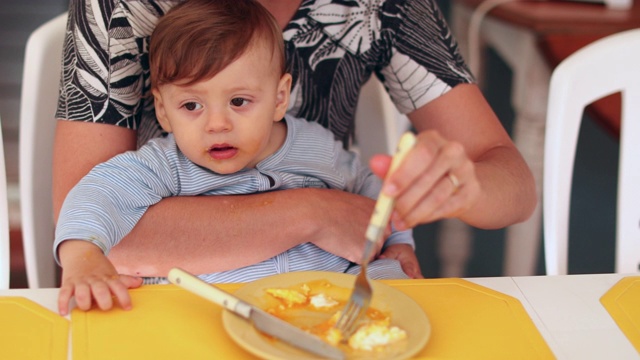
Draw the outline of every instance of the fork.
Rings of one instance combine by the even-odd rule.
[[[365,235],[366,241],[365,249],[363,255],[360,272],[356,278],[354,287],[350,297],[334,327],[339,330],[344,339],[348,338],[353,331],[357,320],[360,316],[368,307],[370,303],[372,295],[372,288],[367,273],[367,267],[377,243],[381,241],[395,203],[395,199],[383,194],[381,190],[379,195]],[[410,132],[405,132],[401,138],[398,145],[389,170],[387,174],[387,177],[395,171],[411,148],[413,147],[416,141],[414,134]]]

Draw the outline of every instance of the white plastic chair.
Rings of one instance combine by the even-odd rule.
[[[361,90],[356,111],[355,127],[355,145],[361,156],[362,161],[366,164],[372,155],[382,153],[393,154],[399,140],[403,133],[409,129],[410,125],[409,121],[407,117],[399,113],[380,81],[373,75],[370,80],[366,83]]]
[[[38,27],[29,37],[26,47],[23,74],[20,113],[20,132],[19,147],[20,189],[22,230],[27,278],[30,288],[53,287],[57,286],[56,265],[51,251],[54,239],[54,228],[52,204],[52,152],[56,121],[54,117],[57,105],[62,53],[67,17],[65,13]]]
[[[9,288],[10,272],[10,249],[9,226],[8,197],[7,194],[7,185],[5,161],[3,140],[0,120],[0,290]]]
[[[617,208],[615,273],[638,273],[640,260],[640,51],[640,28],[608,36],[587,46],[568,57],[554,70],[551,78],[546,127],[543,194],[543,211],[546,270],[548,275],[567,274],[568,228],[572,174],[579,129],[584,108],[595,100],[617,92],[622,92],[622,120],[621,124],[619,174],[617,194]]]

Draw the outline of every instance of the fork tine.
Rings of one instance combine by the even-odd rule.
[[[335,326],[342,334],[345,339],[352,333],[357,320],[360,316],[365,308],[362,304],[358,303],[363,299],[359,298],[353,299],[353,298],[348,302]]]
[[[352,293],[340,317],[334,326],[336,328],[340,331],[344,339],[348,338],[353,331],[357,320],[369,304],[371,296],[371,286],[368,279],[367,268],[368,256],[365,256],[365,260],[361,266],[361,270],[356,279]],[[371,245],[368,243],[365,250],[365,254],[372,249]]]
[[[336,321],[335,327],[339,329],[342,333],[346,329],[348,324],[350,323],[351,319],[353,316],[354,311],[357,311],[356,307],[358,306],[351,300],[345,305],[345,306],[337,322]]]
[[[351,330],[355,322],[356,317],[355,314],[359,311],[352,311],[349,315],[344,317],[343,319],[344,319],[343,323],[338,328],[340,331],[343,337],[343,339],[347,339],[349,336],[351,332]]]

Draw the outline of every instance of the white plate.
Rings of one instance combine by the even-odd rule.
[[[412,299],[402,292],[392,287],[372,280],[373,294],[371,306],[377,309],[391,314],[391,324],[399,327],[407,332],[408,339],[397,346],[391,346],[382,351],[374,352],[356,352],[352,350],[343,348],[348,359],[406,359],[416,354],[427,344],[431,331],[431,326],[427,317],[422,308]],[[224,326],[229,335],[241,346],[250,352],[265,359],[313,359],[317,357],[291,346],[281,341],[266,336],[258,331],[247,321],[228,311],[224,311],[222,317]],[[314,271],[304,272],[292,272],[264,278],[247,284],[236,291],[234,295],[260,308],[266,308],[265,302],[267,298],[265,290],[269,288],[286,288],[296,285],[317,280],[326,280],[336,286],[348,289],[352,289],[356,276],[339,273]],[[350,291],[346,291],[345,299],[337,300],[347,300]]]

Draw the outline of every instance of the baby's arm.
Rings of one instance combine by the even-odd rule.
[[[93,299],[101,310],[107,310],[112,308],[114,298],[125,311],[131,309],[131,301],[127,289],[139,287],[142,283],[142,279],[125,275],[118,275],[114,267],[99,247],[87,241],[77,240],[68,240],[61,243],[58,248],[60,263],[63,269],[62,280],[58,301],[59,313],[64,316],[69,313],[69,301],[74,295],[78,309],[85,310],[90,310]]]

